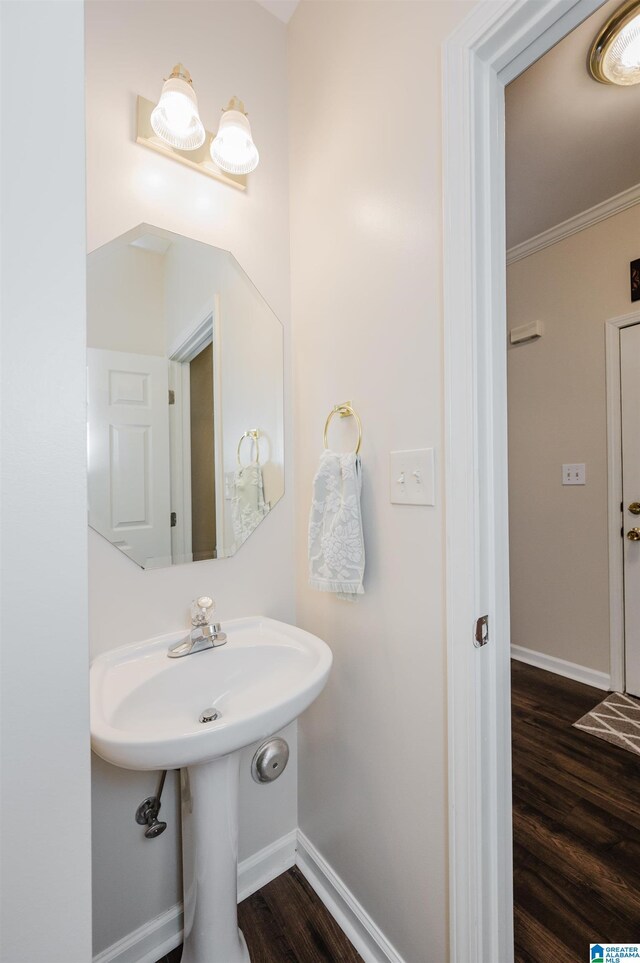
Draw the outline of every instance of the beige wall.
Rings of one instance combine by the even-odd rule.
[[[96,250],[87,260],[87,347],[143,354],[165,356],[167,348],[164,297],[164,259],[162,255],[127,245]]]
[[[640,255],[640,207],[634,207],[508,267],[508,325],[513,327],[539,318],[544,324],[544,335],[540,341],[510,348],[508,353],[511,593],[512,642],[604,673],[609,673],[609,611],[608,582],[605,351],[604,321],[633,311],[629,291],[629,262]],[[561,486],[562,463],[585,462],[587,484],[583,487]]]
[[[292,452],[289,363],[289,248],[286,27],[254,2],[192,2],[188,0],[87,0],[86,11],[88,247],[91,251],[139,224],[146,222],[233,252],[285,326],[286,439]],[[284,497],[235,557],[144,572],[95,533],[89,532],[91,653],[184,627],[188,620],[190,600],[201,593],[214,596],[220,620],[258,612],[295,623],[291,468]],[[97,760],[94,765],[93,819],[94,831],[94,951],[99,951],[170,907],[179,897],[179,827],[174,780],[168,780],[163,812],[170,829],[153,843],[144,840],[132,817],[139,802],[155,789],[156,775],[123,772]],[[135,95],[156,99],[173,64],[183,58],[193,76],[204,124],[209,130],[218,122],[221,107],[234,93],[245,99],[262,159],[245,194],[200,175],[135,143]],[[246,757],[243,765],[240,807],[240,857],[245,858],[296,826],[295,725],[288,732],[294,755],[286,773],[266,793],[251,780]]]
[[[235,473],[237,466],[237,450],[240,437],[249,429],[258,428],[261,434],[260,455],[262,461],[265,500],[275,506],[285,489],[284,458],[282,431],[284,398],[280,387],[283,383],[283,325],[234,256],[202,246],[172,245],[166,253],[165,296],[169,353],[178,348],[193,328],[206,303],[213,304],[213,294],[217,295],[221,373],[222,409],[223,473],[227,478]],[[217,532],[225,554],[234,553],[235,541],[231,512],[227,501],[223,521],[224,529]],[[247,448],[241,453],[246,460]]]
[[[252,283],[234,261],[226,265],[226,283],[220,292],[219,304],[220,338],[220,353],[222,358],[223,428],[223,461],[225,477],[230,478],[237,469],[237,454],[239,441],[245,431],[257,428],[260,432],[259,452],[262,466],[265,501],[275,506],[283,491],[285,454],[282,445],[282,435],[279,427],[283,419],[283,397],[279,387],[282,382],[282,331],[279,322]],[[224,512],[224,543],[229,550],[235,543],[231,511]],[[241,459],[244,464],[251,456],[251,445],[244,441],[241,451]],[[288,450],[289,467],[293,463],[293,449]]]
[[[441,2],[319,2],[304,0],[290,23],[291,232],[296,414],[297,572],[299,624],[327,639],[336,659],[326,690],[300,723],[299,825],[408,963],[447,959],[446,687],[443,594],[443,495],[439,482],[435,508],[395,506],[389,503],[389,451],[434,445],[442,468],[442,404],[441,43],[469,11],[472,4]],[[366,553],[365,596],[353,605],[307,588],[306,539],[311,483],[322,445],[322,428],[331,406],[351,398],[363,421],[363,507]],[[331,443],[349,445],[349,424],[337,425]]]
[[[164,256],[164,303],[167,332],[167,349],[170,356],[183,346],[184,342],[192,333],[194,329],[212,309],[215,293],[220,292],[224,286],[229,257],[228,253],[203,244],[176,243],[171,245]]]

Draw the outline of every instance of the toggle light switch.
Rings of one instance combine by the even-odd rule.
[[[435,505],[435,469],[434,448],[406,451],[390,452],[390,501],[395,504],[420,505]]]
[[[577,464],[563,464],[562,469],[562,485],[586,485],[586,467],[584,463]]]

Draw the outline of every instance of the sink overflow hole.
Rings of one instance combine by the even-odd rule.
[[[219,719],[222,715],[221,711],[214,707],[210,707],[202,711],[199,717],[199,723],[207,723],[215,721]]]

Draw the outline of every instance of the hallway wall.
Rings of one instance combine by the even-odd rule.
[[[634,311],[630,296],[629,263],[640,255],[640,206],[635,206],[508,266],[508,328],[541,319],[545,332],[539,341],[511,347],[508,352],[511,608],[512,640],[515,644],[601,672],[609,674],[609,620],[605,347],[605,320]],[[586,463],[586,486],[562,486],[561,469],[562,463]]]

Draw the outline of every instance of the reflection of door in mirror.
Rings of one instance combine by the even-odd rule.
[[[123,552],[145,567],[157,567],[171,564],[169,479],[169,436],[167,368],[165,358],[94,348],[88,350],[88,444],[89,512],[97,527]]]
[[[210,344],[190,362],[190,418],[192,539],[193,561],[215,558],[216,536],[214,460],[214,439],[213,346]]]

